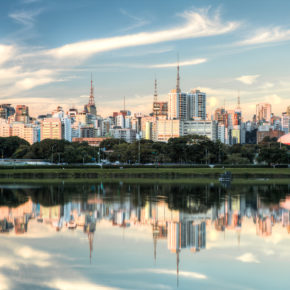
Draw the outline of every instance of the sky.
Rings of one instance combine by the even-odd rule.
[[[256,103],[271,102],[273,112],[279,116],[290,103],[290,68],[289,47],[290,41],[290,0],[245,0],[241,1],[221,0],[153,0],[105,0],[0,0],[0,103],[23,104],[29,105],[31,116],[52,112],[59,104],[66,110],[73,106],[80,109],[87,103],[90,90],[91,72],[93,77],[95,97],[98,113],[105,117],[123,108],[123,100],[126,96],[126,109],[136,112],[151,113],[155,78],[157,78],[159,100],[168,101],[167,93],[176,86],[176,64],[179,57],[180,67],[181,88],[185,93],[197,87],[207,94],[207,112],[210,116],[214,109],[225,104],[227,109],[235,109],[237,102],[237,96],[240,95],[244,119],[250,119],[255,112]]]

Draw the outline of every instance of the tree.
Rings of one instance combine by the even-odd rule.
[[[21,145],[29,147],[30,145],[27,141],[18,137],[14,136],[10,137],[0,137],[0,151],[1,157],[6,158],[11,158],[14,153]]]

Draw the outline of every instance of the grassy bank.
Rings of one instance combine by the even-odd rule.
[[[0,184],[26,184],[38,186],[38,185],[61,184],[78,184],[83,183],[88,184],[109,183],[136,184],[169,184],[213,184],[217,185],[221,183],[217,179],[209,178],[184,178],[179,178],[170,179],[166,178],[103,178],[47,178],[43,179],[23,178],[0,178]],[[290,184],[290,180],[287,178],[273,178],[269,179],[265,178],[252,178],[248,179],[244,178],[236,178],[230,183],[233,185],[241,185],[278,184]]]
[[[126,168],[122,169],[118,168],[112,169],[88,168],[79,168],[75,169],[65,168],[30,168],[20,169],[16,167],[15,169],[0,169],[0,179],[23,179],[27,178],[32,179],[34,178],[39,179],[53,179],[57,178],[62,179],[79,179],[122,178],[142,178],[140,179],[161,178],[179,179],[182,178],[203,178],[216,179],[226,170],[221,168],[143,168]],[[234,178],[270,178],[270,179],[274,178],[279,179],[290,178],[290,168],[227,168],[228,171],[231,171]]]

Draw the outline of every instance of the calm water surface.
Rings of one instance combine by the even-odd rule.
[[[167,184],[162,183],[142,184],[120,181],[112,183],[105,182],[68,184],[64,182],[52,185],[38,184],[0,184],[0,290],[11,289],[185,289],[289,289],[290,247],[290,226],[289,222],[290,198],[290,185],[239,185],[223,186],[211,184]]]

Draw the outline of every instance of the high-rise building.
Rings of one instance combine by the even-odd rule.
[[[62,124],[61,119],[57,118],[47,118],[43,120],[41,124],[41,140],[48,139],[62,139],[63,137],[63,128]]]
[[[270,122],[271,120],[271,112],[272,114],[271,104],[265,103],[261,103],[256,105],[256,114],[257,122],[261,122],[263,121]]]
[[[11,104],[1,104],[0,107],[0,118],[4,119],[8,119],[8,117],[13,115],[15,114],[15,110],[12,106],[11,108]]]
[[[225,109],[226,108],[217,108],[215,111],[214,116],[214,120],[218,122],[218,124],[225,125],[223,126],[227,127],[228,119],[227,113]]]
[[[169,103],[168,114],[168,118],[171,119],[187,120],[188,119],[188,115],[187,94],[179,91],[179,92],[174,89],[169,93]]]
[[[11,125],[4,119],[0,119],[0,137],[10,137],[11,135],[11,130],[12,132]]]
[[[206,94],[201,92],[199,91],[201,90],[194,89],[196,90],[192,90],[187,94],[188,102],[188,117],[189,119],[200,118],[201,120],[205,120],[206,118]]]
[[[11,124],[11,136],[17,136],[25,140],[31,144],[32,144],[38,141],[37,138],[37,129],[34,125],[30,124],[25,124],[21,122],[15,122]]]
[[[17,105],[16,108],[15,117],[15,121],[18,122],[28,123],[29,121],[29,110],[28,106],[24,105]]]

